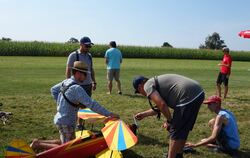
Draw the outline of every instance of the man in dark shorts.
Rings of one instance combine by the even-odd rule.
[[[217,114],[215,118],[214,118],[209,121],[209,125],[212,130],[210,136],[206,138],[195,144],[191,143],[186,143],[187,147],[196,148],[194,147],[205,146],[210,147],[226,153],[232,156],[233,157],[238,155],[238,150],[240,146],[240,141],[238,129],[237,122],[233,113],[228,110],[222,108],[221,105],[221,98],[218,96],[212,96],[207,99],[209,100],[204,101],[204,104],[207,104],[209,109],[213,112]]]
[[[163,125],[164,128],[168,129],[170,136],[170,141],[169,145],[168,158],[183,158],[183,148],[189,133],[193,128],[201,105],[204,99],[204,92],[199,83],[193,80],[183,76],[175,74],[165,74],[148,79],[142,76],[138,76],[134,78],[133,83],[136,92],[148,97],[148,99],[155,103],[157,105],[153,108],[150,101],[151,109],[141,112],[137,113],[135,116],[136,119],[140,120],[146,117],[159,114],[158,116],[162,113],[166,119]],[[174,110],[173,114],[170,113],[169,107]]]
[[[223,82],[224,86],[224,98],[228,97],[227,96],[228,90],[228,83],[229,77],[231,73],[232,58],[231,57],[229,53],[229,48],[225,47],[223,49],[224,54],[222,62],[217,65],[220,66],[220,72],[217,79],[217,94],[220,98],[221,96],[221,85]]]

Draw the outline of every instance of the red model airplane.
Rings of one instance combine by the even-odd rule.
[[[104,125],[106,126],[102,129],[103,133],[99,132],[100,133],[93,133],[89,131],[83,133],[89,133],[89,135],[82,137],[78,137],[75,139],[59,146],[37,154],[31,149],[29,145],[20,140],[13,140],[7,148],[6,147],[5,158],[83,158],[94,157],[96,156],[101,158],[101,155],[107,155],[106,150],[108,149],[112,150],[110,153],[109,158],[121,158],[122,156],[121,151],[133,146],[137,143],[137,138],[133,132],[136,132],[136,125],[135,125],[128,127],[123,121],[119,120],[111,120]],[[132,127],[132,131],[129,129]]]

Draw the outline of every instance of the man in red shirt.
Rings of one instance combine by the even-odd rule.
[[[223,81],[224,87],[224,98],[228,97],[227,96],[228,88],[228,83],[229,77],[231,73],[232,58],[231,57],[229,53],[229,48],[225,47],[221,50],[223,50],[224,54],[222,62],[217,65],[220,66],[220,72],[217,79],[217,94],[220,98],[221,96],[221,84]]]

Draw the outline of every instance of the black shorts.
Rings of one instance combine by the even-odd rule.
[[[224,86],[228,86],[229,77],[228,74],[224,74],[220,72],[217,79],[217,84],[220,84],[220,86],[223,81]]]
[[[202,104],[205,97],[205,95],[203,92],[202,94],[194,100],[188,104],[184,106],[176,107],[174,109],[173,115],[173,119],[171,124],[169,132],[170,134],[170,138],[173,140],[186,140],[190,131],[192,130],[196,120],[201,104]]]

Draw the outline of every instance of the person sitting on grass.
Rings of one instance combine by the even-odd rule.
[[[221,98],[218,96],[214,95],[209,97],[208,100],[204,101],[203,103],[208,105],[208,107],[211,111],[216,113],[217,114],[215,118],[211,119],[208,123],[212,130],[212,132],[210,136],[206,138],[195,144],[191,143],[187,143],[186,146],[187,147],[195,148],[201,146],[205,146],[216,149],[216,150],[221,151],[228,154],[232,156],[237,156],[238,154],[238,150],[240,146],[240,140],[239,136],[237,123],[235,117],[231,111],[221,108]]]

